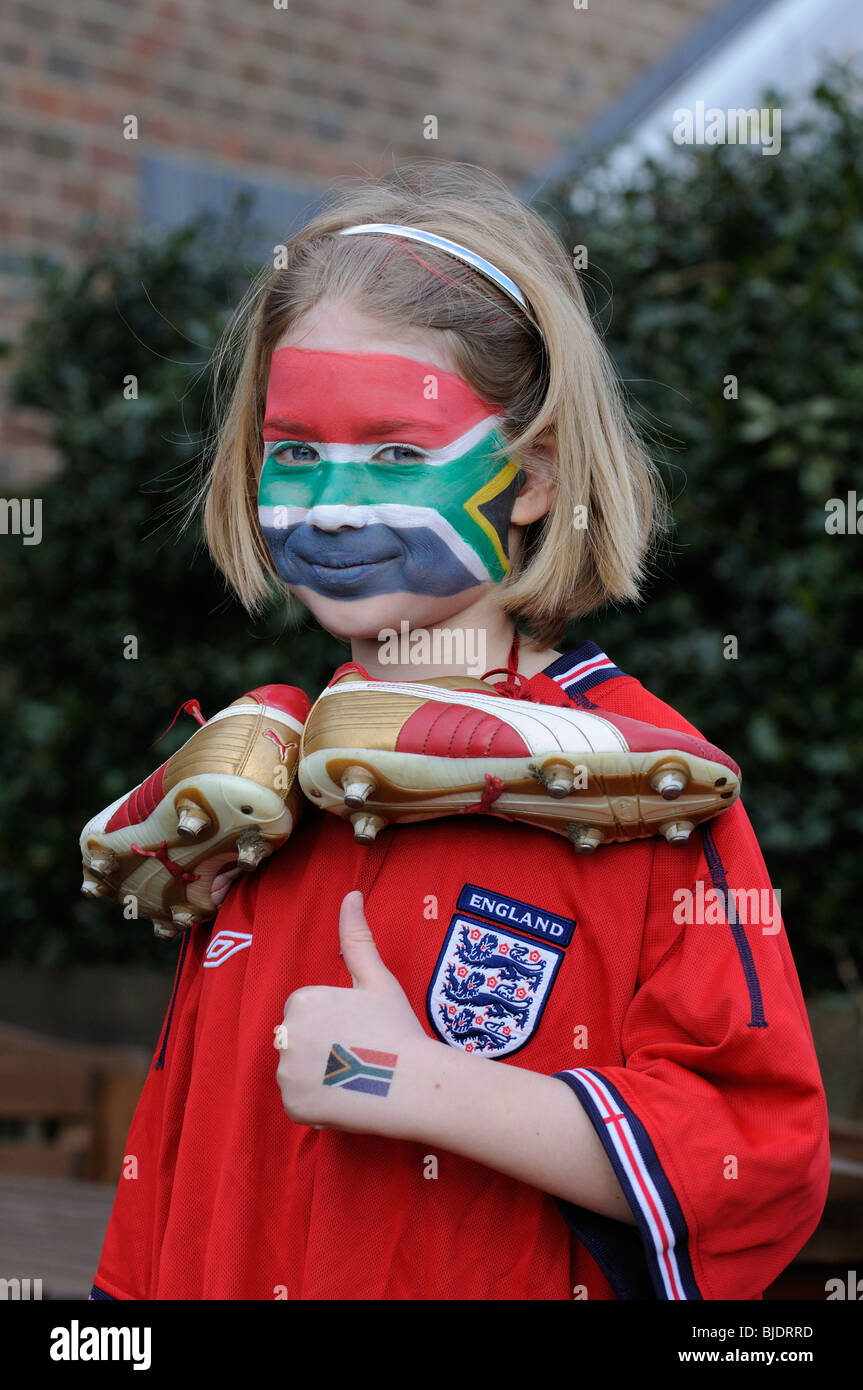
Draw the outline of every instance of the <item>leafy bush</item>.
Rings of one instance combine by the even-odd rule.
[[[8,658],[0,693],[4,737],[0,781],[0,889],[6,925],[1,949],[10,957],[48,964],[176,960],[172,945],[155,941],[147,924],[125,921],[117,908],[82,898],[77,835],[90,816],[141,780],[191,735],[196,724],[184,713],[164,740],[151,747],[183,701],[196,696],[206,717],[250,688],[269,682],[297,684],[316,694],[349,648],[310,624],[298,633],[282,610],[255,624],[227,594],[192,528],[178,536],[177,508],[195,474],[208,407],[204,364],[229,313],[256,269],[242,254],[251,236],[247,204],[241,198],[222,226],[206,218],[158,240],[141,235],[131,245],[101,247],[85,265],[71,269],[37,261],[40,309],[22,343],[14,390],[18,402],[52,410],[55,445],[65,458],[62,473],[42,488],[43,540],[29,547],[8,536],[0,549],[0,643]],[[138,377],[139,399],[123,399],[124,377]],[[138,659],[124,658],[125,637],[137,637]]]
[[[853,71],[833,68],[817,88],[811,112],[783,125],[781,153],[770,157],[743,145],[672,147],[668,160],[649,161],[620,196],[581,197],[579,215],[569,210],[565,188],[552,192],[553,219],[569,246],[587,245],[594,307],[642,430],[649,433],[673,503],[675,530],[642,607],[598,615],[569,636],[590,636],[655,693],[676,707],[741,763],[743,794],[782,905],[793,949],[806,985],[854,982],[863,944],[858,906],[863,818],[863,662],[859,633],[863,602],[863,534],[829,534],[827,502],[857,487],[863,502],[859,443],[863,434],[863,196],[861,85]],[[737,660],[724,657],[725,635],[737,637]],[[738,399],[724,398],[727,377],[736,377]]]

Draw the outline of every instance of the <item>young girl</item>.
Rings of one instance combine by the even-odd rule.
[[[309,804],[286,846],[234,886],[224,874],[216,923],[185,933],[160,1045],[130,1131],[124,1168],[91,1297],[125,1299],[758,1299],[812,1234],[825,1204],[829,1165],[825,1098],[794,964],[780,920],[740,921],[734,898],[771,888],[749,820],[739,801],[680,845],[659,836],[576,856],[567,840],[540,828],[476,813],[386,827],[361,844],[347,821]],[[554,647],[569,620],[636,595],[655,516],[654,473],[622,410],[618,388],[565,251],[545,225],[498,182],[472,167],[421,161],[380,182],[342,191],[287,247],[283,263],[252,288],[227,339],[242,348],[209,480],[204,527],[214,559],[251,611],[278,577],[376,680],[414,681],[468,672],[465,660],[417,665],[385,659],[384,632],[447,636],[454,651],[480,648],[485,671],[508,670],[503,696],[632,717],[666,729],[698,732],[589,641],[565,652]],[[494,1057],[457,1032],[440,1004],[447,976],[490,945],[499,962],[536,959],[544,984],[516,1048]],[[376,1084],[350,1090],[336,1083],[352,1066]],[[711,893],[727,910],[685,913]],[[499,407],[499,432],[488,439],[489,402]],[[503,469],[491,446],[505,440]]]

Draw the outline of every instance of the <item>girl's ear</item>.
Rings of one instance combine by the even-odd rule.
[[[525,468],[526,479],[514,505],[510,520],[512,524],[525,526],[539,519],[548,513],[555,499],[558,458],[556,442],[552,435],[545,435],[541,441],[534,441],[530,451],[530,466]]]

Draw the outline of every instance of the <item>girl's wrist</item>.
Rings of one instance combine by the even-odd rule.
[[[459,1129],[470,1117],[461,1113],[463,1088],[460,1084],[464,1068],[477,1066],[482,1059],[468,1056],[460,1050],[425,1035],[409,1044],[402,1057],[403,1092],[399,1097],[397,1124],[400,1138],[417,1143],[436,1143],[445,1147],[448,1134]]]
[[[436,1049],[444,1046],[424,1035],[403,1044],[399,1051],[395,1074],[388,1096],[383,1098],[380,1115],[381,1124],[377,1132],[388,1137],[418,1142],[427,1137],[428,1127],[434,1108],[429,1092],[434,1090],[437,1062]]]

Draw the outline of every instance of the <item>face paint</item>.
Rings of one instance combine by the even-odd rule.
[[[459,375],[399,355],[336,353],[287,347],[273,352],[263,432],[264,462],[259,485],[259,520],[277,571],[286,584],[306,586],[327,597],[349,599],[396,592],[451,596],[490,581],[499,582],[508,571],[507,536],[511,511],[526,476],[514,460],[489,455],[504,444],[501,408],[483,401]]]

